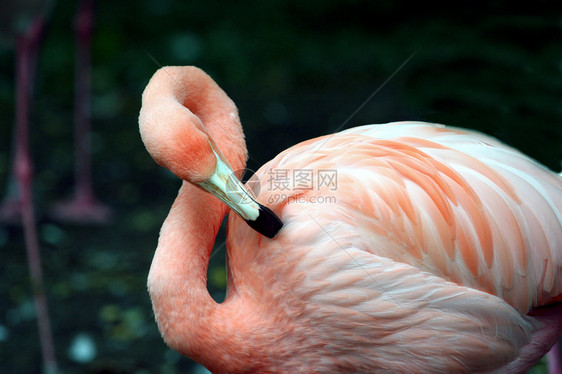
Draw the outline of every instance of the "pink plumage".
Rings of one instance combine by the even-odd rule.
[[[206,291],[206,271],[215,236],[227,208],[215,198],[191,184],[190,175],[210,174],[207,170],[183,170],[181,164],[195,169],[197,159],[189,156],[203,154],[206,148],[188,130],[205,132],[235,170],[242,169],[246,153],[237,114],[231,101],[208,76],[195,68],[165,68],[155,74],[144,94],[140,122],[143,139],[154,159],[186,180],[163,227],[149,278],[149,289],[159,327],[167,344],[217,373],[259,372],[264,373],[326,373],[375,372],[379,373],[524,372],[549,350],[562,333],[562,193],[562,178],[514,149],[480,133],[421,122],[409,122],[364,126],[304,142],[281,153],[256,173],[262,185],[257,199],[274,211],[286,225],[272,241],[251,230],[236,214],[229,217],[227,247],[228,288],[225,302],[217,305]],[[165,118],[157,108],[179,107],[175,118]],[[305,172],[315,183],[302,188],[297,171]],[[285,184],[270,183],[281,170]],[[177,100],[171,92],[189,92]]]

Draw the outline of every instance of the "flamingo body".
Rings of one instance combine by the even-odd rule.
[[[239,293],[244,284],[258,305],[265,294],[272,298],[264,307],[287,312],[286,319],[294,325],[298,321],[305,339],[300,350],[288,343],[288,357],[309,350],[311,359],[320,353],[331,361],[323,370],[315,359],[311,367],[323,372],[356,370],[366,372],[379,370],[391,372],[479,372],[508,365],[542,328],[553,328],[526,316],[530,309],[560,300],[562,256],[562,179],[515,150],[481,134],[422,123],[407,122],[360,127],[297,145],[282,153],[256,173],[261,181],[266,180],[270,170],[312,170],[313,174],[337,169],[337,186],[305,191],[294,189],[285,193],[285,200],[269,207],[279,213],[286,226],[275,241],[249,240],[254,234],[233,215],[229,222],[229,257],[233,282]],[[271,201],[281,191],[264,189],[262,184],[260,199]],[[288,303],[287,293],[292,293],[295,299]],[[256,292],[256,283],[265,286]]]
[[[562,334],[562,197],[562,177],[510,147],[480,133],[421,122],[406,122],[358,127],[298,144],[277,156],[255,173],[262,184],[257,198],[277,213],[285,225],[273,241],[253,231],[236,214],[229,217],[227,247],[228,289],[224,304],[214,304],[205,287],[207,261],[226,206],[186,181],[164,225],[149,277],[149,289],[161,332],[169,346],[197,360],[216,373],[312,373],[448,373],[453,372],[522,373],[546,353]],[[154,93],[164,90],[166,78],[162,72],[151,81],[143,99],[140,130],[149,150],[157,159],[163,150],[153,151],[149,139],[159,128],[149,115]],[[211,108],[205,123],[219,148],[224,139],[231,148],[233,140],[216,129],[226,129],[229,121],[220,108]],[[166,67],[168,76],[197,76],[211,86],[198,70]],[[237,168],[246,148],[225,155]],[[162,157],[156,160],[173,171],[175,166]],[[303,184],[303,174],[316,184]],[[329,182],[318,176],[333,177]]]

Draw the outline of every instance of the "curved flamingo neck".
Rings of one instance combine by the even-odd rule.
[[[210,367],[217,364],[213,358],[216,353],[228,348],[233,349],[240,344],[231,338],[243,334],[244,322],[235,326],[224,323],[236,318],[229,315],[236,312],[238,298],[235,291],[229,293],[228,300],[219,306],[208,293],[206,282],[209,259],[218,230],[228,208],[213,196],[190,183],[200,183],[196,179],[205,174],[200,168],[209,166],[209,142],[213,142],[235,171],[241,172],[245,165],[247,154],[242,130],[235,105],[213,80],[201,70],[193,67],[167,67],[159,70],[151,80],[143,95],[143,104],[139,119],[141,133],[144,143],[154,159],[185,181],[162,227],[158,245],[148,277],[148,287],[158,325],[163,338],[170,347]]]
[[[206,287],[207,269],[216,234],[227,209],[215,198],[189,184],[184,182],[169,214],[162,228],[157,249],[149,272],[148,287],[156,318],[161,334],[168,345],[183,354],[194,357],[204,354],[202,341],[209,342],[210,338],[217,339],[216,344],[220,345],[219,338],[224,335],[219,331],[211,331],[219,306],[210,296]]]

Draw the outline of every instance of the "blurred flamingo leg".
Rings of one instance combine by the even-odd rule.
[[[85,223],[96,223],[100,224],[108,222],[111,216],[110,208],[99,202],[94,193],[92,178],[91,141],[90,143],[91,122],[91,45],[93,26],[93,0],[80,0],[75,20],[76,44],[75,103],[74,121],[75,125],[75,188],[73,196],[68,200],[55,204],[53,214],[55,218],[65,221]]]
[[[22,222],[28,263],[33,291],[34,304],[36,309],[39,334],[44,369],[46,373],[54,373],[58,370],[56,360],[43,278],[33,203],[33,170],[29,144],[29,117],[37,55],[44,24],[44,18],[42,15],[35,18],[28,28],[17,36],[16,70],[17,74],[17,82],[15,152],[12,170],[15,188],[15,194],[9,197],[1,211],[3,220],[17,220]]]

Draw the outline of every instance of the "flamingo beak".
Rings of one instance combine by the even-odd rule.
[[[244,186],[231,169],[221,158],[217,153],[213,150],[217,159],[216,169],[213,175],[206,181],[198,185],[218,198],[222,201],[247,222],[250,227],[265,236],[272,238],[279,232],[283,225],[280,219],[268,208],[257,202]]]

